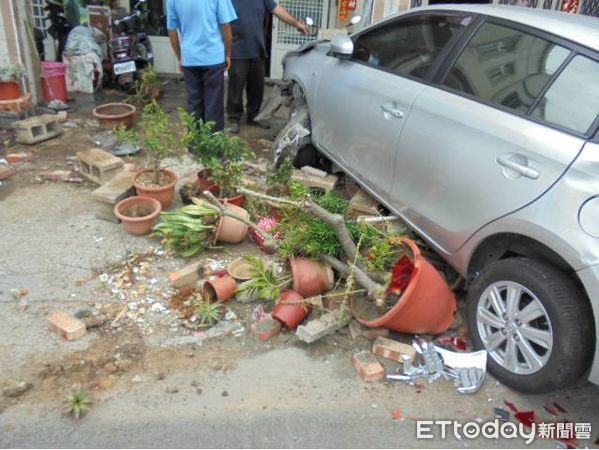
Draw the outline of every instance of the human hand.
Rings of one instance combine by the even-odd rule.
[[[229,71],[231,67],[231,56],[227,56],[226,59],[226,70]]]
[[[311,29],[306,23],[302,21],[298,21],[296,25],[296,29],[302,33],[303,35],[307,35],[311,33]]]

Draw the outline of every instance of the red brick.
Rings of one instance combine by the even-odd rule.
[[[35,159],[33,153],[29,152],[19,152],[17,153],[11,153],[7,155],[7,159],[10,164],[14,163],[31,162]]]
[[[71,341],[81,338],[86,332],[86,327],[84,323],[67,313],[61,312],[56,312],[49,316],[48,318],[50,330],[60,335],[64,340]]]
[[[201,262],[195,262],[187,265],[175,272],[169,273],[169,279],[172,285],[177,288],[189,287],[188,285],[198,282],[200,277],[199,275],[199,271],[201,267]]]
[[[385,371],[383,367],[372,353],[366,350],[363,350],[353,356],[353,364],[360,377],[366,382],[377,381],[381,380],[385,378]]]
[[[388,337],[389,333],[389,329],[381,327],[373,328],[367,327],[363,325],[356,320],[352,320],[349,325],[349,328],[352,339],[355,340],[359,335],[369,340],[373,340],[379,337]]]
[[[14,174],[14,169],[0,165],[0,180],[3,180]]]
[[[261,340],[266,341],[279,334],[282,328],[282,324],[277,320],[270,318],[268,318],[259,322],[256,322],[251,325],[251,332]]]
[[[413,358],[417,352],[413,346],[389,339],[382,337],[378,337],[374,343],[372,352],[378,356],[398,362],[403,362],[402,355],[406,355]]]

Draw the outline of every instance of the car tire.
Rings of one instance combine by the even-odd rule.
[[[557,267],[542,261],[525,258],[509,258],[487,264],[472,282],[468,291],[467,314],[474,347],[489,351],[488,369],[499,381],[516,390],[528,393],[540,393],[552,391],[569,385],[578,380],[590,365],[595,343],[595,336],[592,311],[589,303],[571,277]]]

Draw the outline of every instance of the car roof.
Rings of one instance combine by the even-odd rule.
[[[540,10],[526,7],[511,6],[449,4],[438,4],[433,6],[411,9],[406,12],[443,10],[471,12],[501,18],[539,29],[577,43],[599,52],[599,19],[594,17],[555,11]]]

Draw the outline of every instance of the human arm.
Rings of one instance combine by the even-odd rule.
[[[178,28],[180,27],[180,23],[178,15],[172,0],[167,0],[167,30],[170,43],[176,56],[179,63],[179,67],[181,71],[182,66],[181,55],[181,48],[180,41],[178,33]]]
[[[304,22],[298,20],[292,16],[286,8],[281,5],[277,5],[272,12],[281,20],[286,23],[294,27],[304,35],[307,35],[310,31],[309,26]]]
[[[233,40],[232,28],[230,23],[226,23],[221,25],[221,32],[225,46],[226,68],[229,71],[231,64],[231,60]]]
[[[172,30],[168,29],[168,35],[171,46],[178,60],[180,69],[182,65],[181,60],[181,50],[179,36],[177,30]]]

